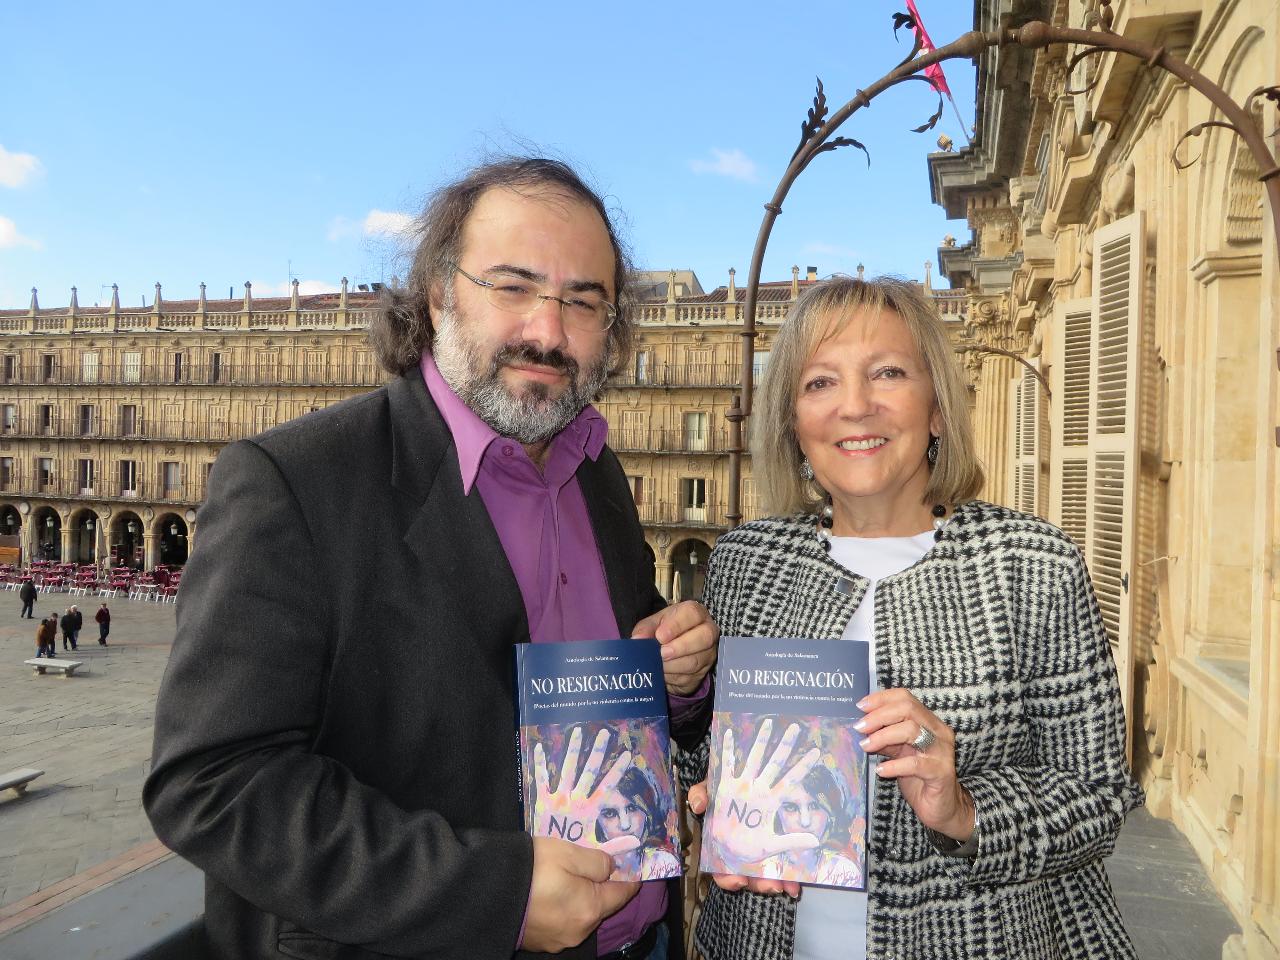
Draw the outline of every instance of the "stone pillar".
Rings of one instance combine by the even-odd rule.
[[[664,598],[670,601],[672,589],[672,564],[669,562],[657,562],[655,565],[655,581],[657,588]]]
[[[61,539],[61,562],[71,562],[70,559],[72,551],[72,530],[70,529],[69,522],[64,521],[60,529]]]
[[[144,570],[153,570],[156,564],[156,535],[150,532],[146,532],[143,536],[144,546]]]
[[[989,356],[984,359],[978,381],[974,423],[977,451],[987,476],[982,497],[990,502],[1004,504],[1007,499],[1007,494],[1012,438],[1008,436],[1009,414],[1009,382],[1015,375],[1017,364],[1011,357]]]
[[[189,561],[194,550],[196,531],[196,524],[192,522],[188,522],[187,527],[187,560]]]

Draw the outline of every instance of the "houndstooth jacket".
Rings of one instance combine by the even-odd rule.
[[[875,659],[882,687],[905,687],[955,731],[958,778],[974,799],[980,826],[979,853],[971,859],[940,856],[892,781],[880,782],[870,819],[867,942],[869,960],[955,960],[979,958],[1042,960],[1113,960],[1135,957],[1103,867],[1126,813],[1144,800],[1126,762],[1124,718],[1112,657],[1081,552],[1061,530],[1039,519],[975,500],[960,506],[919,563],[880,582],[876,592]],[[868,580],[851,574],[829,557],[815,534],[815,517],[802,516],[751,522],[722,537],[709,560],[704,600],[724,635],[839,638],[867,589]],[[694,939],[707,960],[791,960],[796,908],[787,897],[725,892],[712,885]],[[706,776],[707,742],[696,753],[681,756],[682,779],[691,784]]]

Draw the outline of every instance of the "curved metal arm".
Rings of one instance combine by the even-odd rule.
[[[1085,56],[1107,51],[1127,54],[1144,61],[1149,68],[1159,68],[1169,72],[1206,97],[1225,116],[1225,121],[1210,120],[1187,134],[1194,135],[1208,126],[1224,126],[1241,136],[1253,154],[1268,195],[1277,247],[1280,251],[1280,167],[1247,112],[1258,95],[1280,104],[1280,87],[1259,87],[1241,107],[1219,86],[1161,46],[1156,47],[1116,34],[1111,29],[1113,14],[1108,0],[1102,0],[1098,29],[1061,28],[1041,21],[988,32],[972,31],[946,45],[921,56],[911,56],[865,90],[861,90],[827,120],[825,95],[819,82],[819,95],[802,129],[802,139],[766,208],[753,251],[745,299],[740,392],[726,416],[730,423],[730,482],[728,520],[732,527],[740,521],[740,485],[743,424],[752,408],[755,316],[763,257],[774,223],[794,182],[817,153],[833,150],[842,145],[863,145],[843,137],[831,140],[835,131],[856,111],[869,105],[876,96],[933,64],[960,57],[972,59],[989,47],[1016,44],[1028,49],[1040,49],[1056,44],[1076,44],[1088,48],[1072,58],[1073,65]],[[901,26],[901,14],[894,19]]]

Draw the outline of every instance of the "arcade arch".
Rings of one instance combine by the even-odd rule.
[[[71,515],[69,527],[69,547],[67,561],[83,564],[95,564],[98,559],[99,526],[100,521],[95,511],[88,508],[81,508]]]
[[[36,509],[32,515],[33,528],[31,534],[32,559],[62,561],[62,517],[53,507],[44,506]]]
[[[126,510],[113,515],[111,522],[109,536],[109,555],[113,566],[127,566],[140,570],[145,562],[143,533],[144,524],[140,517],[132,511]]]
[[[188,556],[189,545],[188,541],[189,529],[184,518],[175,513],[165,513],[159,517],[153,530],[157,547],[156,562],[170,566],[179,566],[185,564]]]

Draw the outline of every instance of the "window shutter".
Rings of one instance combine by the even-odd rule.
[[[1043,464],[1046,454],[1043,392],[1036,374],[1028,367],[1021,367],[1021,376],[1013,385],[1013,401],[1010,406],[1014,416],[1013,482],[1012,505],[1019,511],[1040,516],[1045,515],[1047,504],[1044,487]]]
[[[1099,229],[1094,236],[1093,303],[1094,315],[1092,353],[1097,370],[1093,392],[1090,452],[1092,459],[1089,523],[1089,568],[1116,663],[1129,729],[1133,729],[1135,642],[1134,630],[1137,522],[1138,426],[1141,416],[1140,351],[1143,341],[1144,222],[1141,211]]]
[[[1050,515],[1088,555],[1088,499],[1090,382],[1092,369],[1091,356],[1091,304],[1089,300],[1078,300],[1061,305],[1058,312],[1058,335],[1054,341],[1053,390],[1058,402],[1053,405],[1053,434],[1055,438],[1051,459],[1052,475],[1056,481],[1055,494],[1052,499]]]

